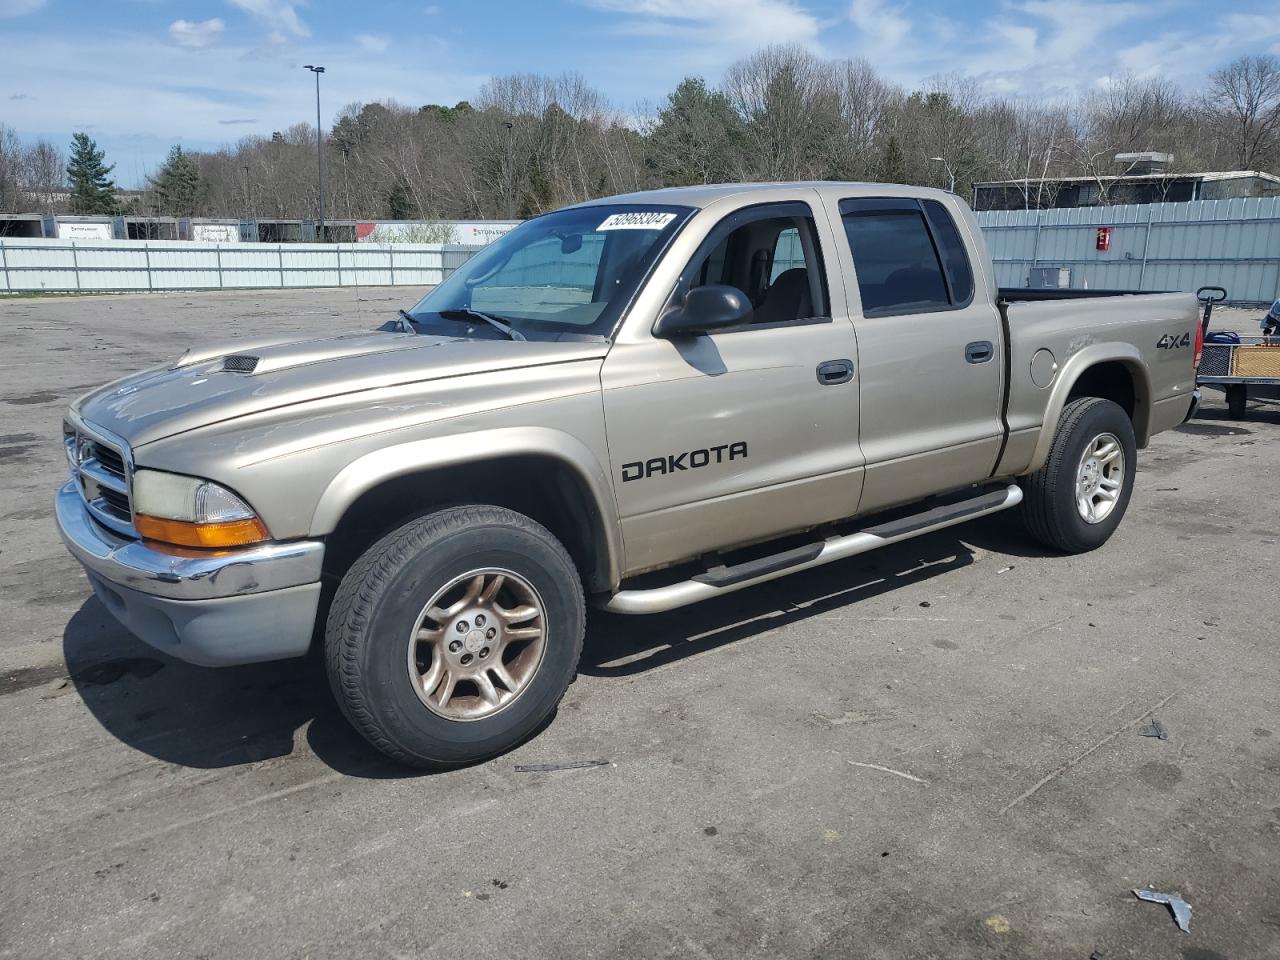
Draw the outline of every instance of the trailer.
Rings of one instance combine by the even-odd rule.
[[[1204,335],[1203,352],[1197,375],[1197,386],[1224,392],[1231,418],[1238,420],[1244,419],[1248,402],[1280,403],[1280,335],[1245,336],[1225,332],[1207,333],[1213,305],[1225,299],[1226,291],[1219,287],[1205,287],[1198,291],[1199,298],[1205,305],[1202,324]],[[1263,331],[1276,330],[1264,322]]]

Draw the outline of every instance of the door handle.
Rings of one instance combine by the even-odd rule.
[[[994,350],[992,342],[988,341],[975,341],[967,344],[965,348],[965,358],[967,362],[975,364],[984,363],[992,359],[994,355]]]
[[[852,361],[844,359],[826,361],[817,365],[817,381],[823,385],[838,385],[849,381],[853,378],[854,368]]]

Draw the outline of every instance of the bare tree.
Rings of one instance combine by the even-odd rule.
[[[741,176],[754,180],[800,180],[824,176],[834,153],[832,146],[839,124],[839,98],[825,64],[798,44],[769,46],[732,65],[726,73],[724,89],[746,126]]]
[[[1237,169],[1259,169],[1266,159],[1274,157],[1280,138],[1280,59],[1272,55],[1241,56],[1211,75],[1209,89],[1202,102],[1207,122],[1229,146],[1233,163]]]
[[[1051,174],[1063,171],[1072,134],[1068,112],[1064,107],[1035,105],[1005,100],[994,100],[979,108],[974,118],[984,150],[984,164],[994,171],[997,179],[1009,182],[1020,198],[1023,209],[1052,207],[1057,195],[1057,182],[1049,179]]]
[[[1078,104],[1073,117],[1074,132],[1069,151],[1080,173],[1094,182],[1099,206],[1112,203],[1112,191],[1117,182],[1115,176],[1130,171],[1116,167],[1115,156],[1120,153],[1173,152],[1174,131],[1188,107],[1180,91],[1168,80],[1159,77],[1140,79],[1130,75],[1113,79],[1100,89],[1091,93]]]

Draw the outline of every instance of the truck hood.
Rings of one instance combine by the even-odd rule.
[[[488,373],[542,365],[603,358],[609,346],[606,342],[474,340],[404,333],[376,332],[302,340],[268,339],[246,340],[190,350],[173,365],[149,369],[109,384],[79,398],[71,408],[88,422],[114,434],[135,447],[196,428],[260,412],[329,397],[442,378]]]

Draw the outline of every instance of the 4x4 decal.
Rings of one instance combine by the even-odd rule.
[[[1189,333],[1183,333],[1180,337],[1176,335],[1168,334],[1163,335],[1158,341],[1156,345],[1157,349],[1167,349],[1169,350],[1189,347],[1191,344],[1191,338]]]
[[[622,465],[622,475],[623,483],[649,477],[705,467],[713,462],[718,464],[727,461],[748,457],[748,446],[745,440],[731,443],[717,445],[707,448],[652,458],[644,461],[627,462]]]

